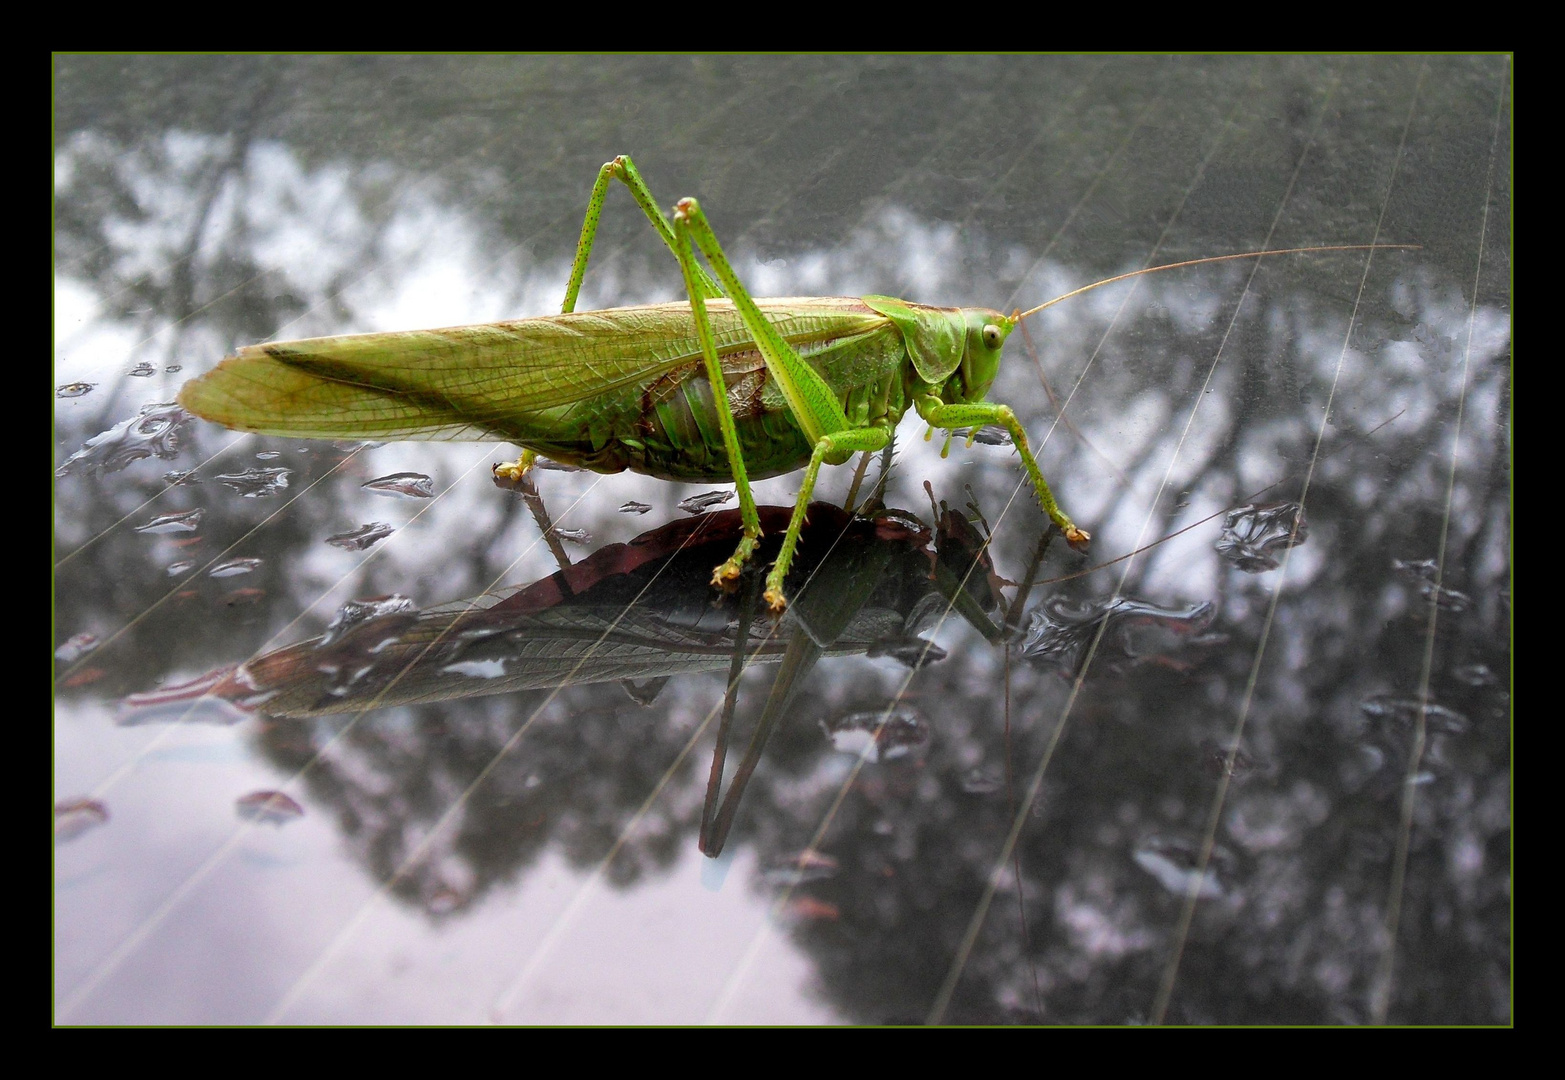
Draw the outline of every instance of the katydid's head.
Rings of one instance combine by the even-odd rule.
[[[941,398],[949,403],[976,402],[984,400],[996,377],[1004,343],[1016,325],[1015,321],[993,309],[962,309],[965,332],[961,362],[944,387]]]
[[[919,379],[946,403],[981,402],[996,378],[1002,347],[1019,320],[994,310],[978,308],[935,308],[885,296],[864,296],[861,301],[895,325],[902,335],[910,361]]]

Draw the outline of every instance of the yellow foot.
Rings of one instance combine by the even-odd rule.
[[[715,568],[710,582],[712,586],[720,588],[727,592],[732,592],[736,589],[741,573],[742,564],[736,559],[731,559]]]
[[[774,614],[781,614],[787,609],[787,599],[779,588],[767,588],[763,594],[763,598],[769,606],[770,611]]]
[[[533,467],[537,459],[537,454],[530,450],[525,450],[516,461],[496,463],[493,467],[493,476],[498,480],[514,482],[521,480]]]

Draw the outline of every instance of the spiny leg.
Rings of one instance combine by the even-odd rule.
[[[968,439],[970,445],[980,426],[993,424],[1005,428],[1010,434],[1044,512],[1061,531],[1069,544],[1077,550],[1084,550],[1090,540],[1090,534],[1076,526],[1057,504],[1030,450],[1025,432],[1012,410],[1007,406],[988,402],[947,404],[932,396],[917,398],[915,404],[919,416],[932,426],[947,429],[970,426],[973,430]]]
[[[774,613],[785,611],[787,604],[783,585],[792,562],[820,467],[826,461],[841,461],[858,451],[878,451],[891,441],[891,428],[880,426],[847,430],[824,436],[817,442],[802,481],[795,508],[777,558],[767,577],[764,598]]]
[[[674,231],[629,157],[622,155],[602,166],[593,187],[579,240],[567,289],[561,310],[562,314],[573,312],[594,242],[601,212],[610,181],[617,178],[625,184],[665,244],[676,257],[680,257]],[[694,276],[703,297],[708,299],[722,296],[723,292],[705,271],[696,265]]]
[[[745,563],[750,559],[761,536],[760,524],[743,459],[743,452],[728,400],[727,389],[706,306],[706,297],[702,282],[704,275],[696,263],[687,218],[677,211],[674,218],[674,249],[684,275],[695,325],[712,394],[713,405],[739,499],[743,534],[733,556],[714,570],[712,584],[728,589],[733,587]]]
[[[610,182],[617,178],[625,184],[665,244],[678,256],[674,232],[630,158],[622,154],[601,167],[592,189],[561,311],[565,315],[574,311],[592,249]],[[494,468],[495,478],[514,482],[520,480],[534,465],[538,456],[533,450],[525,450],[516,461],[498,463]],[[697,287],[706,299],[722,296],[722,290],[703,269],[696,265],[694,272]]]
[[[872,458],[871,454],[867,452],[861,455],[843,504],[844,509],[851,513],[857,513],[857,496]]]
[[[848,430],[850,425],[837,394],[821,376],[795,353],[782,336],[762,314],[730,265],[696,200],[687,198],[676,204],[674,217],[677,229],[683,229],[705,257],[731,300],[765,361],[769,374],[788,403],[795,422],[811,444],[816,444],[823,436]],[[845,454],[828,462],[838,464],[847,459]]]
[[[768,373],[788,403],[795,423],[815,448],[779,560],[768,578],[767,601],[775,612],[787,606],[781,589],[821,462],[842,463],[860,449],[880,449],[891,436],[888,430],[851,428],[835,391],[790,346],[762,314],[734,271],[695,199],[686,198],[676,204],[673,220],[681,265],[687,268],[687,288],[712,383],[719,422],[740,494],[742,514],[753,515],[753,503],[741,456],[742,451],[729,409],[703,298],[689,272],[695,269],[694,247],[700,250],[733,303],[766,364]],[[735,556],[715,571],[714,583],[731,579],[756,546],[750,532],[751,516],[745,516],[746,536]],[[760,537],[757,519],[753,538]]]

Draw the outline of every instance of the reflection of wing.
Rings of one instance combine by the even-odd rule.
[[[663,373],[701,360],[688,303],[670,303],[442,329],[312,339],[248,347],[181,390],[179,403],[198,416],[241,430],[313,438],[507,439],[527,413],[580,401],[625,388],[643,386]],[[857,300],[838,298],[790,298],[757,302],[791,344],[852,336],[884,326],[885,320]],[[719,352],[744,347],[751,339],[728,300],[707,303]]]

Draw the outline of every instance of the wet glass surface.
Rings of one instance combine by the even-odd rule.
[[[61,1022],[1506,1023],[1510,1016],[1510,68],[1507,58],[55,58],[54,1017]],[[1057,304],[1013,333],[991,398],[1015,408],[1058,499],[1093,537],[1085,555],[1050,537],[1011,446],[982,434],[972,447],[904,418],[878,518],[814,512],[783,620],[769,618],[748,576],[726,597],[706,584],[734,510],[686,503],[724,485],[540,469],[525,492],[491,482],[504,444],[315,442],[235,433],[171,407],[179,387],[243,345],[312,336],[470,324],[556,312],[597,167],[629,153],[662,203],[695,195],[755,296],[882,294],[1010,311],[1143,266],[1253,250],[1380,242],[1421,247],[1235,261],[1158,273]],[[678,267],[620,186],[611,189],[580,308],[683,299]],[[824,470],[815,498],[842,507],[853,464]],[[792,505],[797,472],[755,484],[762,506]]]

